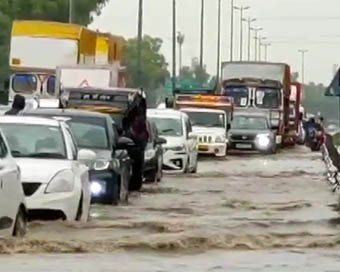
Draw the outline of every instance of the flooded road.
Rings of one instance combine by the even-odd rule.
[[[160,185],[146,185],[142,193],[132,196],[130,205],[117,207],[93,206],[91,222],[84,224],[77,224],[61,222],[35,222],[31,224],[28,236],[23,240],[0,240],[0,252],[12,255],[0,255],[1,268],[7,271],[114,271],[148,271],[228,271],[338,271],[340,266],[340,254],[338,254],[340,239],[340,222],[338,214],[332,208],[337,201],[336,196],[331,193],[324,176],[325,168],[319,153],[312,154],[302,146],[273,156],[262,156],[254,154],[231,155],[224,160],[216,160],[212,158],[204,158],[200,161],[198,173],[194,175],[178,176],[166,176]],[[42,256],[47,260],[42,264],[41,260]],[[70,255],[57,255],[61,253],[70,253]]]

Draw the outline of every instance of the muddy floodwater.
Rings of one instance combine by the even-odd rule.
[[[255,154],[233,154],[224,159],[204,158],[200,161],[198,174],[184,176],[172,175],[166,176],[160,185],[146,185],[141,193],[132,196],[130,205],[116,207],[95,205],[91,211],[91,221],[86,224],[59,222],[34,222],[30,224],[29,233],[24,240],[0,240],[0,271],[123,271],[248,271],[340,271],[340,224],[339,215],[335,207],[339,198],[332,193],[325,180],[325,168],[319,153],[312,153],[303,146],[271,156],[262,156]]]

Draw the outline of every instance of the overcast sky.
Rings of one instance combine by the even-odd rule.
[[[245,12],[245,16],[251,16],[258,19],[254,26],[263,27],[263,33],[273,45],[268,49],[269,61],[277,61],[289,63],[293,70],[300,72],[301,68],[301,56],[298,52],[299,49],[308,49],[309,51],[306,55],[306,69],[305,76],[306,82],[312,81],[327,84],[331,81],[334,64],[340,64],[340,0],[235,0],[235,5],[248,5],[252,8]],[[127,38],[136,36],[137,30],[137,14],[138,0],[111,0],[104,9],[101,16],[95,18],[94,23],[89,27],[103,31],[108,31],[114,34],[122,35]],[[166,57],[171,69],[172,0],[144,0],[144,34],[162,38],[164,42],[162,52]],[[190,65],[192,58],[199,55],[200,0],[177,0],[177,29],[185,34],[185,42],[183,46],[183,65]],[[217,0],[206,0],[206,16],[204,50],[204,61],[210,74],[215,74],[216,70],[217,14]],[[221,50],[222,60],[228,60],[230,47],[230,0],[222,0],[222,45]],[[239,58],[239,12],[235,10],[235,58]],[[244,53],[247,57],[247,28],[244,24]],[[252,51],[255,43],[252,39]]]

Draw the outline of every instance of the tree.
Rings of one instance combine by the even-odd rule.
[[[4,79],[8,77],[8,59],[10,36],[11,27],[13,19],[38,20],[48,20],[62,22],[68,22],[69,16],[69,0],[1,0],[0,3],[0,85]],[[93,14],[99,15],[101,10],[107,2],[109,0],[74,0],[74,14],[73,12],[74,23],[86,25],[93,21]]]
[[[123,64],[127,67],[128,73],[128,78],[129,86],[134,87],[142,87],[148,90],[152,90],[156,89],[160,86],[164,85],[166,77],[169,77],[169,73],[167,69],[168,64],[167,63],[164,55],[161,54],[160,51],[163,41],[159,38],[155,38],[145,35],[142,41],[142,55],[141,64],[142,68],[141,81],[141,86],[139,86],[138,79],[137,54],[137,38],[129,39],[126,46],[125,51],[125,60]]]

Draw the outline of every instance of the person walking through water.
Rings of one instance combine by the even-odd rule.
[[[5,115],[19,115],[24,109],[26,105],[25,98],[24,96],[17,94],[16,96],[15,94],[13,105],[12,103],[12,108],[5,113]]]

